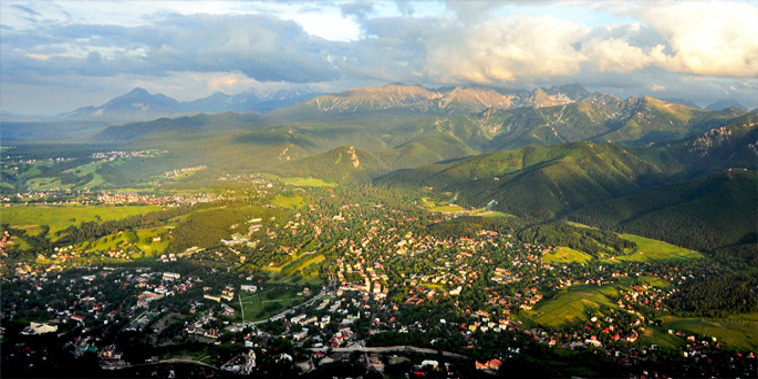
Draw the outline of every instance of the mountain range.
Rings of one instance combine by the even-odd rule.
[[[322,95],[295,106],[278,109],[270,114],[273,119],[284,121],[296,121],[329,118],[349,119],[422,115],[454,115],[480,112],[486,109],[512,109],[526,107],[538,108],[569,103],[582,99],[591,94],[579,84],[552,87],[547,89],[540,88],[530,91],[525,90],[508,92],[491,88],[469,87],[450,87],[435,89],[430,89],[417,85],[390,84],[382,87],[361,87],[335,94]]]
[[[98,107],[84,108],[55,123],[2,122],[3,140],[24,143],[72,141],[129,149],[153,149],[169,152],[144,166],[110,165],[99,170],[109,182],[138,175],[145,178],[176,168],[206,165],[209,180],[215,180],[210,172],[266,171],[283,176],[311,176],[340,184],[369,184],[431,190],[431,194],[457,193],[460,205],[481,208],[495,199],[495,210],[537,221],[568,219],[591,225],[653,237],[703,251],[748,251],[758,231],[755,190],[758,165],[758,114],[733,107],[716,110],[702,109],[645,96],[622,99],[606,93],[591,93],[579,85],[539,88],[529,91],[508,91],[476,87],[431,89],[416,85],[392,84],[380,87],[364,87],[328,95],[289,93],[267,100],[281,105],[303,94],[309,99],[262,114],[253,112],[182,115],[114,125],[104,120],[138,116],[147,118],[191,109],[215,110],[264,102],[220,94],[186,104],[138,89]],[[100,117],[100,122],[72,120]]]
[[[263,94],[253,90],[234,95],[217,92],[207,97],[191,101],[182,102],[161,94],[151,94],[142,88],[135,88],[127,94],[114,98],[100,106],[90,106],[79,108],[70,112],[51,117],[33,117],[9,114],[5,115],[7,119],[18,121],[81,121],[115,123],[142,121],[149,121],[164,117],[180,117],[203,113],[210,114],[228,112],[245,113],[249,112],[262,113],[267,113],[275,109],[294,105],[321,95],[308,89],[296,90],[281,90],[268,94]]]
[[[300,121],[322,118],[356,119],[366,117],[387,117],[427,115],[448,115],[465,114],[490,110],[514,109],[527,107],[538,108],[569,104],[587,99],[593,95],[579,84],[562,85],[530,90],[508,90],[485,87],[446,87],[431,89],[416,85],[406,85],[397,83],[379,87],[361,87],[334,94],[321,94],[308,88],[285,90],[264,94],[253,89],[234,95],[217,92],[205,98],[182,102],[161,94],[151,94],[141,88],[136,88],[124,95],[114,98],[100,106],[88,106],[55,116],[30,116],[3,112],[3,120],[14,122],[84,121],[106,123],[121,123],[139,121],[148,121],[163,117],[180,117],[201,113],[210,114],[228,112],[243,113],[252,112],[267,114],[278,121]],[[746,109],[733,99],[723,99],[707,106],[706,110],[721,110],[729,108]],[[700,109],[695,103],[679,99],[663,99],[666,103],[683,105],[693,109]]]

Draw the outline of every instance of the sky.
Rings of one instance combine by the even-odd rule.
[[[688,100],[703,106],[720,99],[733,98],[749,108],[758,107],[758,3],[749,1],[529,1],[317,1],[24,1],[0,0],[0,110],[25,114],[57,114],[85,106],[102,104],[137,87],[185,101],[208,96],[218,91],[231,94],[254,90],[265,93],[281,89],[309,89],[321,92],[335,92],[354,87],[400,82],[433,87],[447,85],[480,85],[512,89],[578,83],[593,91],[607,92],[623,97],[646,95]]]

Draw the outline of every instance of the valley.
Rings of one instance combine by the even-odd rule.
[[[82,137],[86,124],[72,129],[56,121],[51,139],[20,132],[18,123],[1,125],[12,137],[2,147],[2,326],[3,376],[19,376],[26,369],[39,378],[84,367],[95,377],[158,376],[326,376],[403,377],[414,372],[444,378],[429,360],[457,377],[490,377],[507,371],[511,375],[618,377],[654,372],[671,377],[748,376],[756,370],[756,279],[756,114],[733,108],[711,112],[646,97],[623,100],[576,86],[553,87],[509,95],[478,88],[435,90],[395,84],[318,97],[262,115],[226,113],[100,125]]]

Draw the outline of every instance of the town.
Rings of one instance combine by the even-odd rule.
[[[749,375],[757,366],[753,351],[736,352],[717,335],[694,333],[668,322],[680,290],[691,281],[712,275],[721,269],[704,264],[702,260],[624,261],[621,255],[596,265],[555,260],[558,247],[525,242],[514,236],[505,223],[492,222],[461,231],[455,228],[468,216],[457,213],[431,211],[415,202],[403,203],[384,193],[351,193],[339,188],[301,188],[251,176],[225,179],[245,183],[249,188],[229,196],[202,195],[155,220],[174,219],[177,215],[240,208],[243,203],[257,204],[250,213],[229,217],[225,236],[202,246],[166,247],[163,253],[140,250],[139,243],[126,240],[117,247],[101,250],[77,242],[57,248],[31,262],[11,259],[3,263],[3,340],[16,343],[3,351],[3,363],[9,367],[51,367],[53,345],[70,356],[55,359],[94,361],[105,373],[126,370],[163,370],[183,363],[195,370],[234,375],[317,374],[345,368],[350,375],[407,373],[443,377],[465,377],[496,374],[502,365],[524,361],[530,352],[542,351],[555,357],[591,356],[603,374],[651,377],[682,374],[714,376]],[[150,237],[148,247],[176,240],[182,225]],[[563,303],[575,297],[586,298],[579,309]],[[12,227],[2,243],[14,240]]]

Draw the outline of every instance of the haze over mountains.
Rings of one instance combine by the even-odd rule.
[[[202,113],[209,114],[227,112],[244,113],[248,112],[267,113],[272,110],[296,104],[321,95],[306,88],[298,90],[281,90],[267,94],[251,90],[235,95],[229,95],[221,92],[217,92],[205,98],[182,102],[161,94],[150,94],[144,89],[138,87],[126,94],[114,98],[100,106],[88,106],[76,109],[70,112],[50,117],[25,116],[12,114],[4,114],[6,120],[17,121],[82,121],[115,123],[119,122],[148,121],[163,117],[177,117]]]
[[[100,174],[110,178],[145,178],[178,168],[199,165],[208,166],[208,180],[216,180],[210,172],[243,172],[264,171],[283,176],[313,177],[341,185],[379,185],[430,191],[444,197],[454,193],[461,206],[482,207],[495,200],[494,210],[542,222],[567,219],[609,229],[648,236],[694,249],[750,259],[751,247],[758,243],[755,189],[758,182],[758,113],[732,107],[716,110],[700,109],[647,96],[624,99],[605,93],[591,93],[578,84],[512,92],[483,88],[426,88],[416,85],[391,84],[380,87],[364,87],[327,95],[282,94],[266,104],[280,106],[302,95],[310,98],[291,106],[283,106],[265,114],[224,112],[115,124],[106,122],[70,121],[1,124],[4,141],[22,144],[67,141],[84,142],[127,149],[158,149],[170,153],[137,168],[110,166]],[[68,117],[119,119],[199,109],[261,105],[264,101],[219,95],[187,104],[138,89],[100,107],[79,110]]]
[[[297,121],[322,116],[347,118],[360,116],[381,117],[383,111],[393,116],[422,114],[449,115],[479,112],[488,109],[512,109],[526,107],[541,108],[587,100],[590,96],[603,97],[599,94],[592,94],[579,84],[562,85],[530,90],[507,90],[483,87],[446,87],[430,89],[417,85],[391,84],[381,87],[361,87],[334,94],[322,94],[305,87],[300,89],[282,90],[266,94],[251,89],[242,93],[233,95],[217,92],[207,97],[191,101],[179,101],[159,93],[151,94],[143,88],[136,88],[99,106],[86,106],[55,116],[22,115],[6,112],[2,114],[5,121],[20,122],[86,121],[90,122],[119,123],[139,121],[148,121],[163,117],[182,117],[201,113],[210,114],[228,112],[242,113],[253,112],[263,114],[271,113],[272,117],[284,121]],[[720,110],[729,108],[746,109],[734,99],[723,99],[707,106],[706,110]],[[663,101],[699,109],[695,103],[679,99],[669,99]]]

